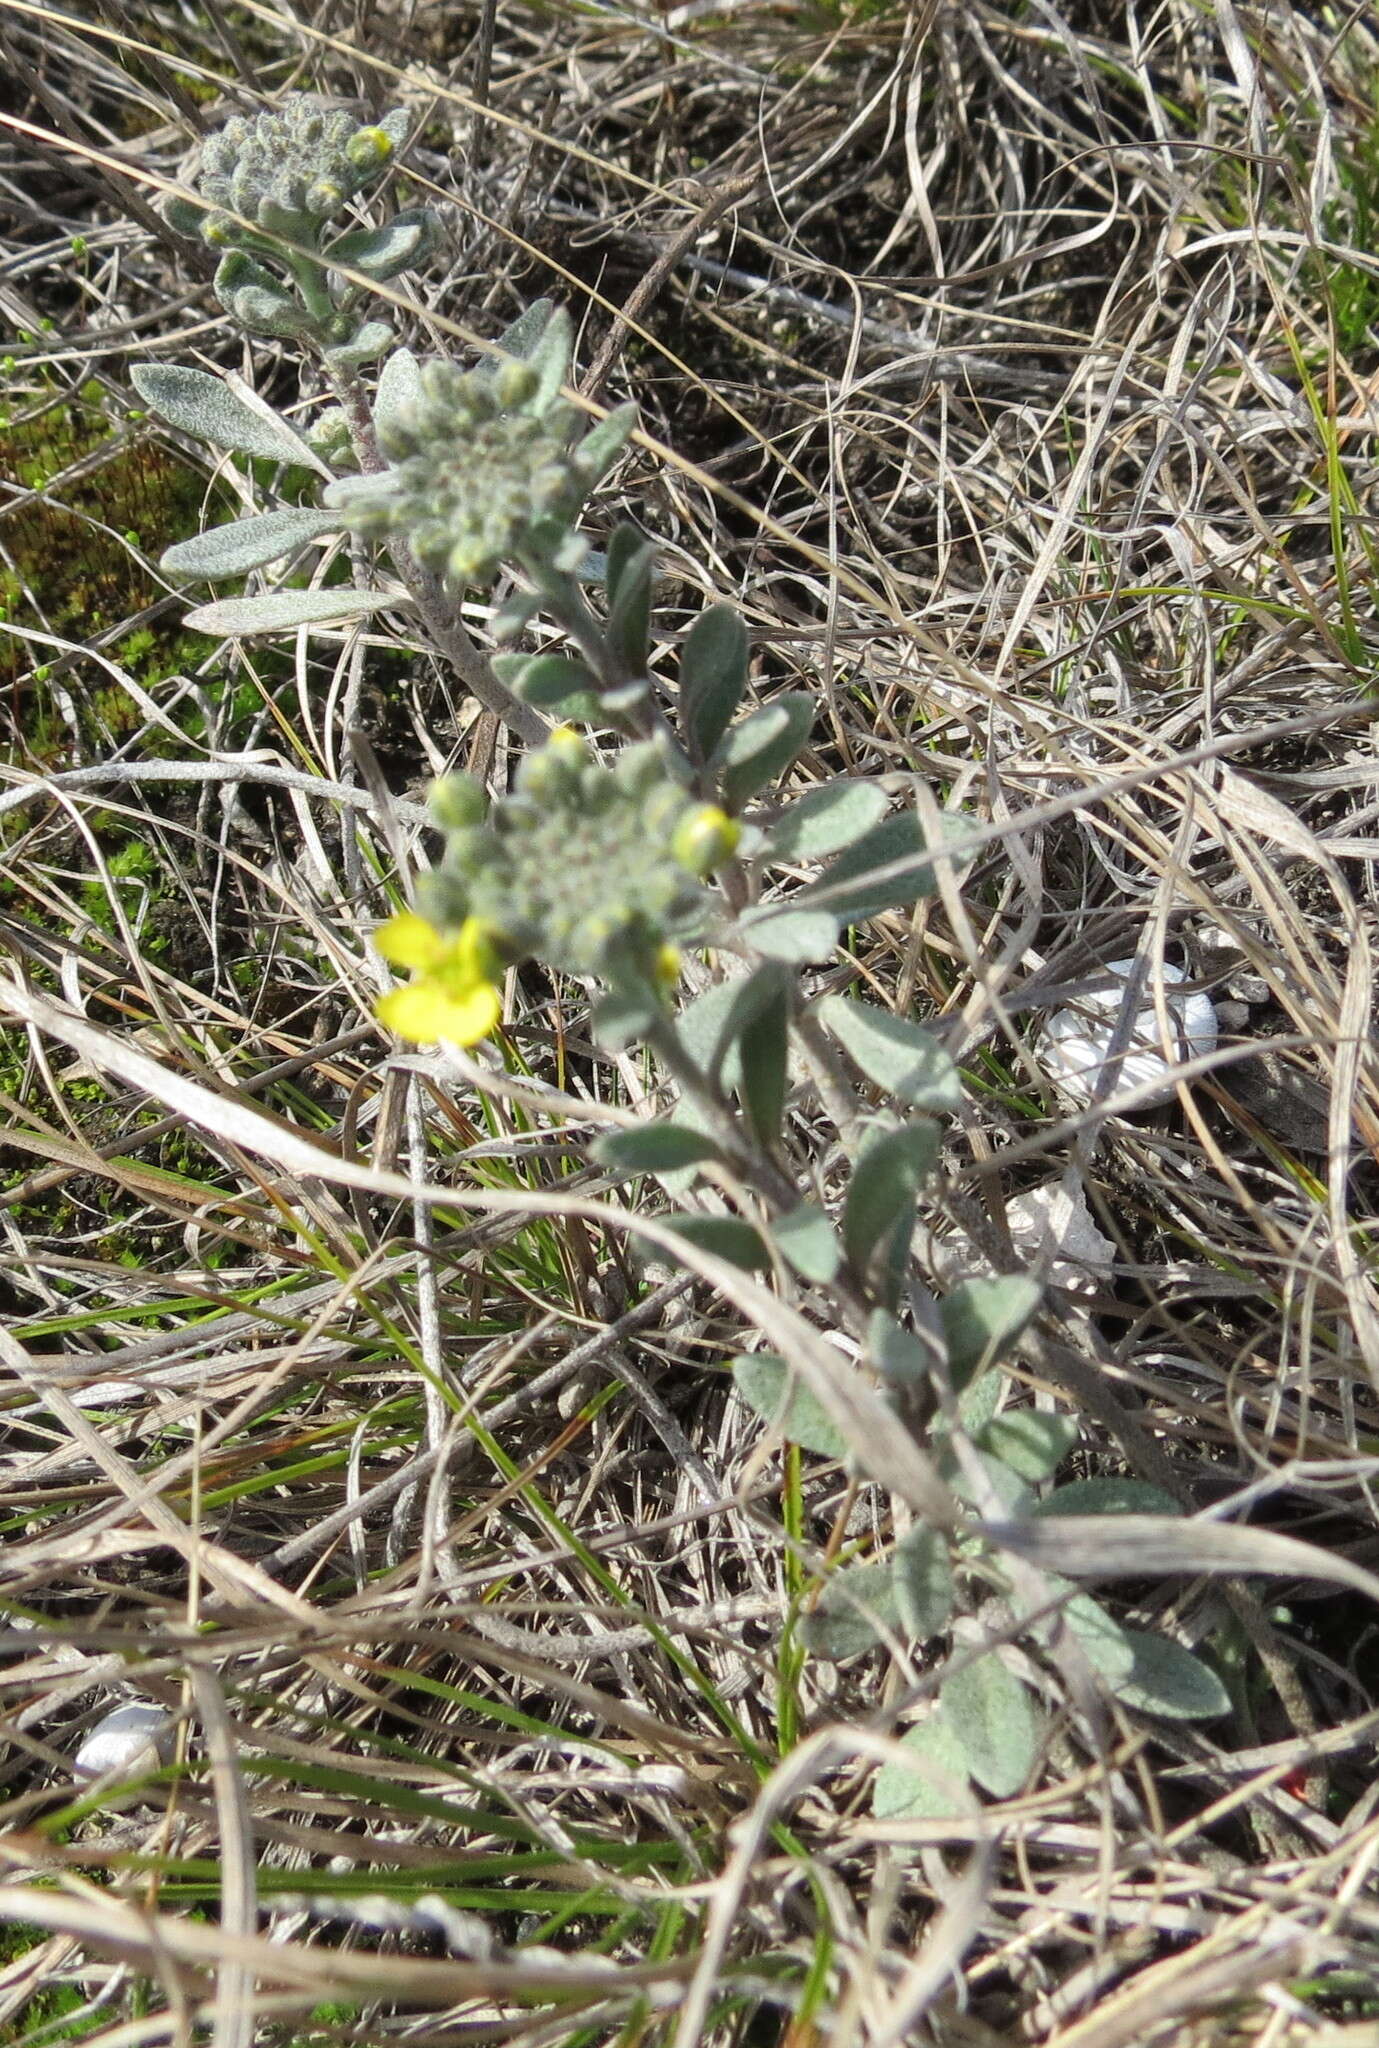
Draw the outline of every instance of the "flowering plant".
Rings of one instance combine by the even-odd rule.
[[[608,1053],[639,1045],[656,1072],[656,1115],[598,1138],[590,1158],[614,1182],[659,1186],[669,1204],[660,1231],[721,1283],[733,1267],[770,1274],[800,1313],[782,1326],[755,1282],[761,1328],[788,1328],[803,1356],[820,1321],[843,1337],[881,1430],[840,1435],[836,1418],[799,1380],[788,1347],[744,1354],[733,1371],[747,1405],[803,1447],[880,1468],[897,1442],[927,1514],[878,1560],[825,1573],[803,1634],[819,1656],[845,1659],[883,1640],[939,1638],[968,1596],[992,1579],[1044,1648],[1059,1604],[1081,1655],[1127,1700],[1161,1714],[1213,1716],[1229,1704],[1216,1674],[1178,1645],[1139,1637],[1061,1580],[1033,1580],[1011,1561],[1020,1543],[1044,1565],[1076,1559],[1084,1505],[1045,1491],[1078,1432],[1068,1416],[1017,1406],[1000,1363],[1027,1334],[1043,1291],[1031,1273],[979,1273],[940,1293],[915,1255],[915,1221],[964,1089],[940,1034],[824,981],[846,930],[894,907],[910,911],[955,854],[876,778],[834,777],[796,796],[787,779],[810,738],[817,707],[805,691],[752,696],[749,637],[734,606],[713,602],[661,653],[653,633],[654,545],[630,522],[595,539],[584,527],[590,496],[633,434],[630,405],[589,423],[567,391],[573,338],[565,314],[541,300],[516,319],[479,366],[417,358],[359,306],[366,286],[427,257],[439,230],[423,210],[329,236],[327,224],[389,164],[406,124],[391,114],[375,129],[289,101],[266,121],[231,123],[204,155],[201,191],[176,216],[225,252],[216,289],[242,327],[299,342],[330,390],[306,435],[223,380],[164,364],[137,372],[138,389],[166,420],[232,451],[316,468],[322,502],[259,513],[170,549],[163,566],[180,577],[236,577],[351,532],[368,586],[267,592],[202,608],[195,621],[230,634],[331,624],[379,604],[413,606],[442,656],[527,749],[511,788],[494,797],[463,775],[439,780],[430,807],[445,850],[374,933],[379,954],[411,977],[378,1000],[378,1020],[404,1040],[471,1046],[498,1028],[504,978],[527,962],[594,985],[593,1038]],[[915,1746],[952,1779],[1004,1795],[1026,1783],[1044,1754],[1045,1724],[1029,1674],[988,1637],[979,1657],[961,1656]],[[459,601],[504,577],[490,655],[470,638]],[[796,1113],[830,1124],[826,1171],[793,1144]],[[1137,1513],[1165,1523],[1174,1503],[1139,1491]],[[921,1793],[890,1787],[886,1811],[918,1810]]]

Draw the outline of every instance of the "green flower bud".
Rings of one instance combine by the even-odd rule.
[[[327,178],[315,180],[308,188],[304,196],[304,205],[307,212],[322,219],[329,218],[344,204],[347,194],[339,184]]]
[[[494,380],[494,391],[503,410],[512,410],[526,403],[536,392],[539,380],[535,371],[528,362],[518,359],[511,359],[501,364]]]
[[[706,876],[725,863],[735,851],[741,836],[741,827],[716,806],[701,804],[685,814],[672,836],[670,849],[675,862],[695,877]]]
[[[382,168],[394,155],[394,144],[388,133],[382,127],[366,126],[355,131],[346,146],[345,155],[355,171],[372,172]]]
[[[464,831],[484,820],[488,807],[487,797],[482,785],[471,775],[455,773],[444,777],[433,784],[429,793],[428,804],[433,819],[440,828],[448,832]]]

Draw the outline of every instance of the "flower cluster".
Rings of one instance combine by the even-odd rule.
[[[362,125],[348,109],[324,108],[309,94],[288,94],[277,109],[251,118],[234,116],[204,146],[196,182],[211,211],[194,209],[191,221],[177,216],[173,224],[201,234],[212,246],[223,247],[249,238],[242,222],[253,222],[268,233],[313,246],[323,225],[385,169],[406,133],[408,118],[404,111],[389,112],[378,126]]]
[[[480,786],[463,777],[446,778],[432,793],[433,814],[448,833],[444,859],[418,883],[418,909],[391,920],[378,934],[379,948],[392,963],[413,969],[414,981],[384,997],[378,1015],[405,1038],[473,1043],[492,1029],[498,1015],[496,977],[502,963],[534,956],[560,971],[597,976],[613,985],[661,986],[678,972],[677,944],[705,935],[714,901],[699,882],[733,854],[739,830],[722,812],[697,800],[668,776],[661,751],[651,742],[626,748],[611,769],[598,764],[574,729],[563,726],[521,764],[514,792],[489,810]]]
[[[581,414],[559,395],[570,363],[571,337],[567,314],[552,310],[530,353],[465,372],[443,359],[422,366],[416,398],[379,424],[380,448],[392,466],[383,473],[336,483],[327,493],[327,502],[342,512],[351,527],[365,535],[403,534],[417,558],[458,588],[491,583],[502,561],[556,557],[588,495],[626,440],[635,419],[634,407],[622,407],[580,440]]]

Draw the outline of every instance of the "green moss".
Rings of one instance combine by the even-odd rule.
[[[31,381],[19,392],[11,386],[0,436],[0,471],[40,496],[21,501],[0,520],[8,560],[0,569],[0,612],[14,624],[80,643],[118,629],[164,593],[140,554],[154,557],[169,543],[194,533],[202,522],[204,483],[199,474],[165,447],[112,431],[104,391],[93,380],[70,394]],[[42,650],[17,635],[0,636],[0,687],[28,758],[48,766],[69,742],[68,728],[35,655]],[[209,643],[183,632],[175,617],[110,643],[111,656],[135,671],[146,688],[200,658]],[[119,688],[102,683],[89,701],[92,741],[138,728],[142,715]]]

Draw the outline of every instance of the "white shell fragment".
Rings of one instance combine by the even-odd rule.
[[[131,1776],[155,1769],[171,1755],[174,1727],[172,1716],[151,1702],[130,1702],[107,1713],[85,1738],[72,1761],[75,1775],[95,1778],[117,1770]]]
[[[1047,1075],[1071,1101],[1083,1104],[1144,1089],[1133,1108],[1147,1108],[1171,1098],[1174,1088],[1173,1068],[1182,1062],[1215,1049],[1218,1037],[1217,1013],[1211,999],[1202,993],[1179,994],[1173,986],[1185,979],[1181,970],[1166,961],[1159,971],[1171,1036],[1166,1048],[1156,1006],[1156,970],[1150,966],[1139,983],[1137,1006],[1127,1028],[1118,1033],[1127,985],[1142,965],[1134,959],[1121,959],[1099,968],[1098,977],[1120,983],[1083,994],[1075,1005],[1058,1010],[1046,1022],[1041,1052]],[[1117,1041],[1124,1048],[1113,1055],[1112,1048]]]
[[[1033,1275],[1073,1295],[1092,1297],[1111,1282],[1117,1248],[1097,1227],[1080,1184],[1052,1180],[1012,1198],[1005,1207],[1005,1221],[1013,1247]],[[927,1249],[934,1274],[946,1286],[996,1270],[963,1233],[931,1241]]]

